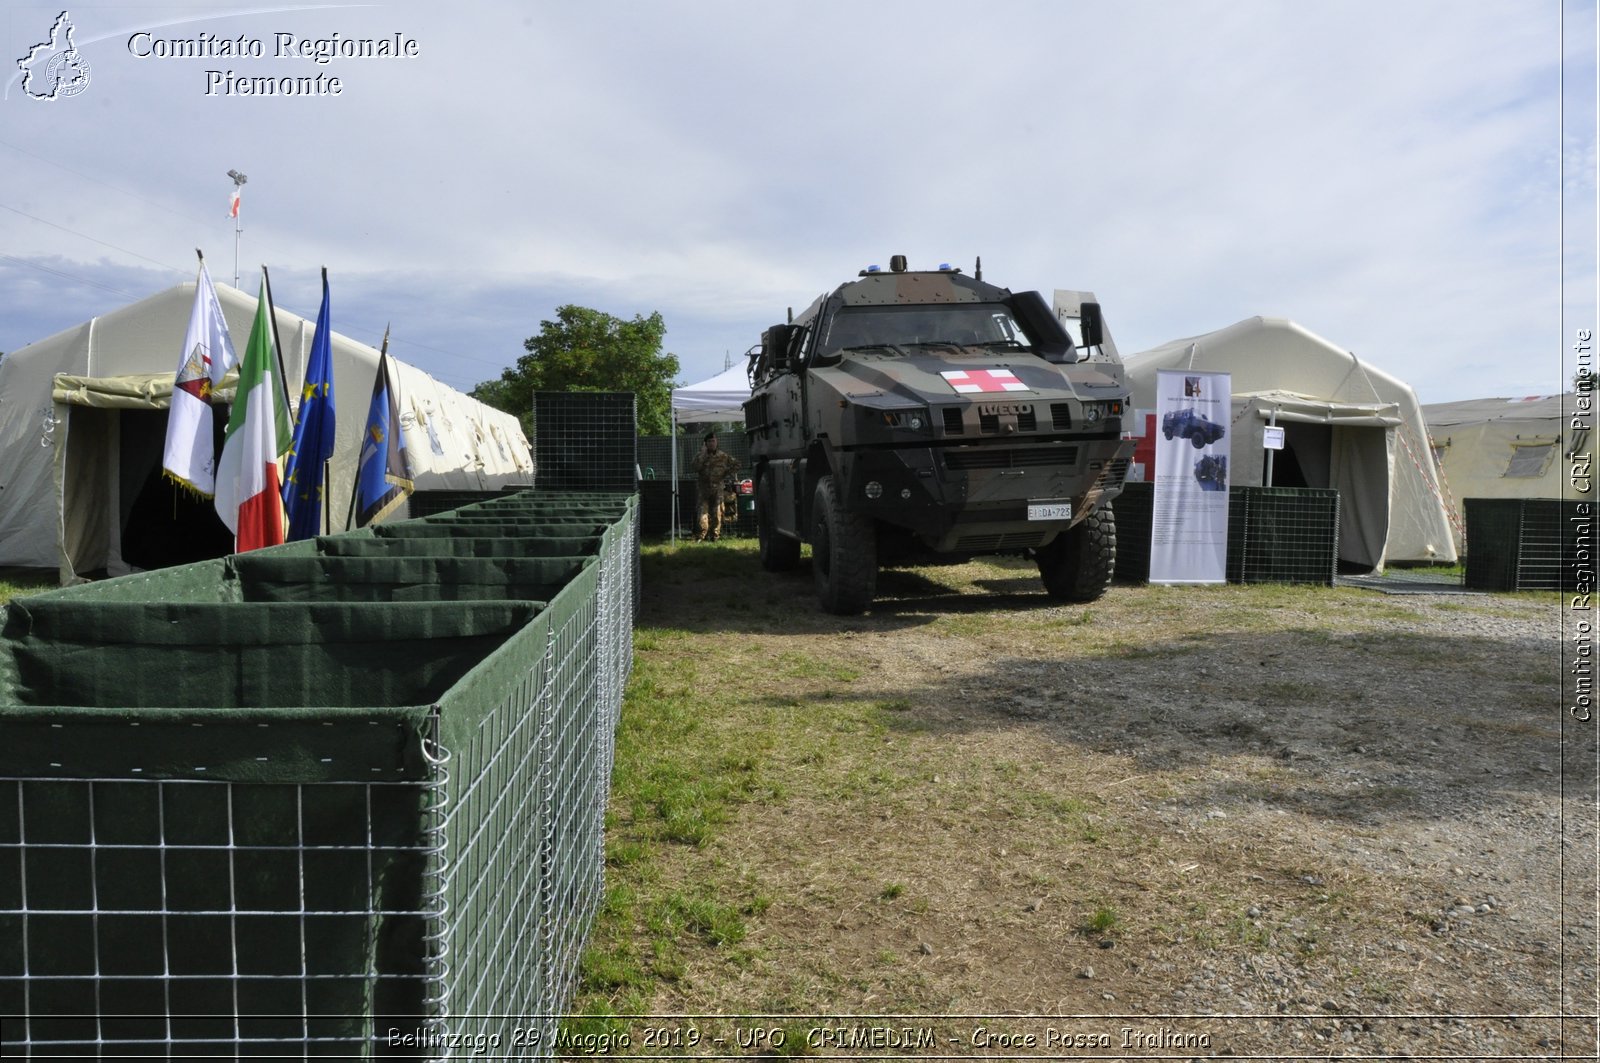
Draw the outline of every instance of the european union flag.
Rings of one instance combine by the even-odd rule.
[[[389,378],[386,353],[381,353],[367,424],[363,434],[357,483],[357,527],[365,526],[383,517],[401,504],[414,488],[401,433],[397,398]]]
[[[332,385],[330,303],[327,277],[324,269],[322,300],[307,368],[282,491],[289,526],[286,541],[307,539],[323,533],[326,464],[333,454],[336,422]]]

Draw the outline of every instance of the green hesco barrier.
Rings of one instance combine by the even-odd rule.
[[[625,511],[625,507],[601,500],[591,502],[555,504],[549,503],[525,502],[488,503],[464,507],[445,513],[436,514],[433,519],[444,518],[478,516],[541,514],[568,515],[589,515],[612,520]]]
[[[415,602],[484,599],[514,599],[546,601],[554,597],[585,566],[595,564],[592,556],[566,558],[363,557],[257,558],[247,554],[232,558],[232,575],[239,596],[248,602],[321,601]]]
[[[318,546],[324,554],[335,556],[368,557],[430,556],[483,557],[556,557],[593,554],[601,550],[601,537],[492,537],[458,536],[446,532],[427,537],[417,535],[355,539],[331,537],[318,540]]]
[[[621,694],[632,660],[631,624],[637,600],[637,507],[632,501],[544,610],[524,600],[423,603],[302,603],[124,602],[59,591],[14,603],[0,617],[0,1047],[10,1055],[442,1057],[449,1039],[510,1035],[533,1019],[542,1022],[539,1054],[548,1055],[575,981],[578,957],[602,894],[603,822]],[[516,540],[375,538],[363,532],[315,543],[416,548]],[[259,551],[231,564],[286,576],[290,565]],[[178,577],[192,595],[218,571]],[[361,574],[337,554],[331,578]],[[394,554],[372,567],[405,566],[412,559]]]
[[[82,602],[39,597],[10,606],[0,641],[0,710],[8,740],[0,750],[2,843],[14,854],[3,874],[7,926],[0,934],[3,1004],[7,1043],[89,1047],[99,1038],[232,1056],[244,1047],[364,1048],[382,1037],[378,1015],[425,1015],[437,976],[428,963],[430,926],[436,921],[438,883],[429,881],[441,841],[428,828],[434,794],[432,735],[440,714],[474,687],[469,672],[496,669],[496,651],[522,640],[506,657],[521,662],[547,644],[530,603],[247,605]]]
[[[407,526],[412,523],[438,524],[455,527],[468,528],[484,527],[491,528],[523,528],[531,524],[547,527],[568,527],[574,529],[596,529],[596,534],[616,518],[605,518],[589,513],[575,513],[565,514],[542,511],[522,513],[503,513],[486,516],[463,515],[457,511],[424,519],[420,522],[411,522],[386,526],[391,530]]]
[[[374,603],[249,604],[87,601],[45,595],[13,601],[0,634],[0,706],[66,706],[106,709],[129,706],[134,714],[154,707],[222,712],[242,708],[385,706],[432,703],[516,630],[526,625],[540,607],[524,602],[417,603],[397,609]],[[13,744],[0,753],[0,767],[12,764]]]
[[[213,602],[220,600],[217,591],[218,583],[226,578],[227,557],[154,570],[86,583],[51,591],[49,596],[77,600],[149,602],[155,601],[174,602],[190,601]],[[306,540],[254,551],[252,557],[298,557],[314,555],[317,551],[315,540]]]
[[[501,529],[508,527],[515,528],[515,536],[522,538],[534,538],[551,537],[561,538],[584,537],[597,537],[603,534],[612,522],[589,519],[577,520],[549,520],[541,517],[522,520],[435,522],[444,523],[464,535],[477,535],[480,528],[492,527],[491,534],[498,534]]]
[[[463,537],[526,537],[523,524],[514,522],[461,522],[438,520],[419,520],[380,526],[377,533],[379,538],[404,538]],[[575,525],[574,535],[581,531],[583,525]]]

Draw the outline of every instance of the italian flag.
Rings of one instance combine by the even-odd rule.
[[[235,535],[236,550],[241,552],[285,542],[285,522],[278,460],[293,440],[274,374],[276,361],[266,288],[263,280],[255,319],[240,370],[238,386],[218,464],[215,503],[220,518]]]

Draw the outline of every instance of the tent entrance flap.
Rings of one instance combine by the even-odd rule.
[[[163,409],[70,405],[63,407],[65,437],[58,453],[60,470],[61,578],[64,583],[95,572],[114,575],[225,556],[233,550],[233,538],[216,514],[211,500],[196,496],[168,480],[161,471],[168,413]],[[214,425],[214,446],[219,446],[225,426],[220,416]]]
[[[1390,489],[1394,444],[1394,428],[1339,425],[1331,429],[1331,484],[1341,496],[1338,554],[1340,563],[1381,571],[1385,561],[1390,522]]]

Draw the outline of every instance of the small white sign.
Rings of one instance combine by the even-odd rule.
[[[1271,450],[1284,450],[1285,431],[1283,427],[1263,426],[1263,448]]]
[[[1028,521],[1065,521],[1071,519],[1071,502],[1062,502],[1060,503],[1029,503],[1028,508]]]

